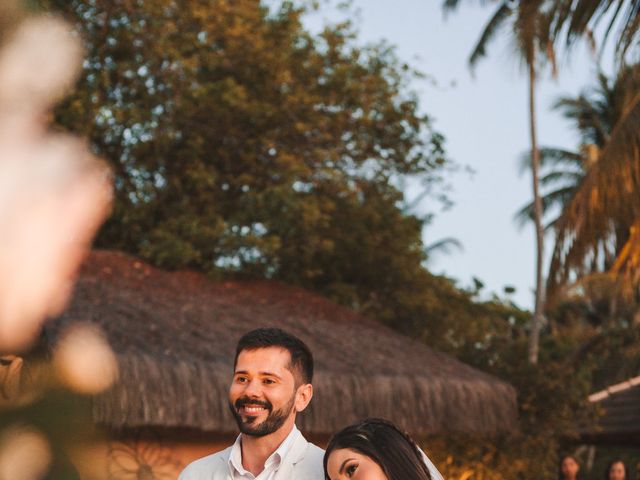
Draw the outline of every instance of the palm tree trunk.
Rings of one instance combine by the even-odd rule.
[[[531,146],[533,195],[534,199],[533,212],[536,235],[536,271],[535,304],[530,333],[528,359],[531,364],[536,364],[538,360],[539,342],[540,333],[543,321],[544,295],[543,275],[544,245],[544,231],[542,221],[542,202],[539,190],[539,178],[540,154],[537,143],[535,100],[536,78],[536,72],[535,61],[530,61],[529,66],[529,111]]]

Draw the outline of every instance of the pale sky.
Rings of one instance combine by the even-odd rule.
[[[521,307],[532,308],[533,300],[535,246],[533,227],[528,225],[520,232],[513,220],[515,212],[532,197],[529,175],[519,176],[518,163],[521,153],[529,147],[528,107],[528,85],[505,35],[495,40],[487,58],[478,63],[473,79],[467,65],[467,59],[495,5],[484,8],[475,6],[475,2],[464,2],[458,11],[444,18],[440,0],[354,0],[354,6],[360,10],[360,42],[374,42],[384,39],[397,47],[397,54],[404,61],[436,79],[438,87],[426,81],[414,85],[420,93],[421,106],[435,121],[435,128],[446,137],[446,153],[454,161],[475,171],[474,175],[461,172],[451,176],[453,208],[438,214],[432,224],[425,229],[425,244],[431,243],[445,237],[456,237],[463,245],[465,251],[434,257],[429,264],[431,271],[457,279],[460,286],[469,286],[474,275],[485,283],[487,292],[501,292],[506,284],[518,289],[512,298]],[[578,137],[569,124],[556,113],[550,112],[550,106],[560,95],[574,95],[595,80],[596,64],[586,47],[579,47],[570,64],[561,60],[559,78],[554,82],[546,72],[538,90],[538,136],[540,144],[575,149]],[[308,19],[312,29],[321,23],[320,17],[335,19],[340,17],[329,8],[322,8],[318,17]],[[435,203],[427,198],[422,207],[423,211],[433,210]],[[546,248],[547,254],[552,246],[548,239]]]

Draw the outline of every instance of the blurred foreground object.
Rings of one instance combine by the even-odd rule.
[[[0,476],[0,480],[78,479],[78,475],[65,450],[91,441],[96,434],[87,412],[87,398],[75,395],[96,393],[109,387],[116,377],[116,364],[112,353],[98,332],[80,327],[69,329],[51,362],[51,346],[42,331],[44,320],[61,314],[71,293],[76,271],[89,248],[91,240],[108,211],[111,200],[111,181],[108,168],[91,154],[86,142],[67,134],[50,131],[48,125],[52,108],[72,87],[80,70],[82,59],[81,44],[68,25],[49,16],[28,17],[18,1],[2,0],[0,7],[0,299]]]
[[[69,327],[64,333],[62,338],[57,346],[54,358],[54,365],[63,384],[73,391],[83,394],[96,394],[102,392],[112,385],[117,376],[117,361],[105,338],[95,326],[78,324]]]
[[[74,274],[86,251],[95,232],[107,213],[111,195],[110,179],[107,168],[91,154],[85,142],[73,136],[46,131],[48,112],[74,82],[80,69],[82,51],[79,40],[72,36],[70,27],[57,19],[36,17],[24,21],[8,35],[0,47],[0,242],[0,298],[0,352],[15,352],[25,349],[33,342],[45,318],[57,315],[62,311],[71,291]]]
[[[52,459],[52,454],[48,442],[42,433],[30,427],[14,426],[3,431],[0,435],[0,480],[36,480],[41,478],[47,471]]]

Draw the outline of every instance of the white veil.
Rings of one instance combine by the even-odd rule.
[[[419,450],[422,455],[423,459],[424,462],[428,469],[430,473],[431,477],[432,480],[444,480],[444,478],[443,477],[435,466],[431,461],[424,451],[418,447]]]

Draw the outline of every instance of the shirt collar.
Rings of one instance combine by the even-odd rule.
[[[294,423],[292,430],[280,445],[266,460],[264,466],[265,469],[278,469],[283,460],[289,452],[299,432]],[[230,471],[233,477],[234,471],[236,471],[243,476],[249,473],[243,466],[242,461],[242,450],[241,445],[242,433],[236,439],[232,447],[228,463]]]

